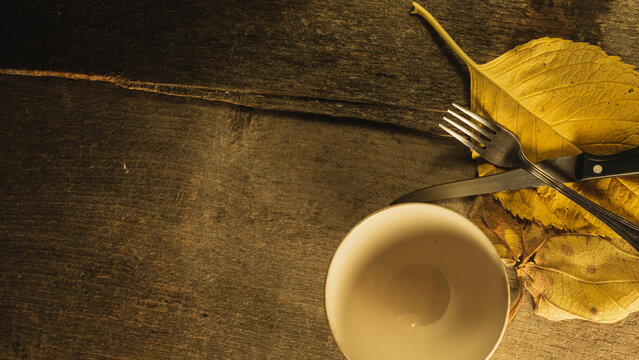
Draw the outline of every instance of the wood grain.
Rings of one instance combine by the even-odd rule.
[[[0,75],[0,240],[0,359],[78,358],[97,359],[342,359],[325,321],[322,298],[324,276],[332,254],[345,232],[362,218],[405,192],[428,185],[475,176],[466,150],[449,140],[427,134],[451,101],[468,102],[467,71],[423,21],[409,14],[410,1],[226,1],[42,2],[5,1],[0,6],[0,68],[21,69],[112,76],[122,80],[120,84],[46,77]],[[487,61],[530,39],[551,35],[593,43],[633,64],[639,64],[639,4],[630,0],[576,1],[519,0],[463,1],[434,0],[424,4],[477,63]],[[528,295],[493,359],[639,359],[639,317],[635,314],[613,326],[578,321],[550,322],[534,315]],[[468,201],[454,201],[443,204],[465,214]]]
[[[0,357],[29,358],[124,358],[323,359],[340,357],[327,326],[323,308],[323,281],[332,253],[348,229],[367,214],[384,206],[404,191],[442,180],[469,177],[475,172],[465,150],[450,141],[427,137],[415,132],[366,124],[280,115],[236,107],[135,92],[93,82],[2,76],[1,137],[0,171],[3,175],[0,199],[0,317]],[[454,160],[456,167],[444,166]]]
[[[3,174],[0,199],[0,357],[14,359],[63,358],[112,359],[152,358],[157,359],[210,358],[233,359],[342,359],[325,321],[323,305],[323,281],[330,259],[341,238],[357,221],[406,191],[441,182],[471,177],[476,173],[465,149],[451,141],[399,128],[366,123],[260,111],[234,106],[131,91],[100,83],[41,78],[0,76],[2,103],[0,170]],[[535,315],[528,295],[518,315],[510,325],[494,359],[631,359],[639,356],[636,340],[639,318],[635,313],[616,325],[601,325],[581,321],[551,322]],[[465,199],[443,204],[465,214],[470,203]]]
[[[409,14],[411,1],[380,0],[342,1],[226,1],[142,1],[126,2],[62,1],[41,3],[9,1],[2,12],[4,27],[0,28],[0,67],[60,71],[122,76],[130,80],[163,84],[170,90],[255,107],[375,120],[420,129],[431,129],[451,101],[468,102],[469,92],[467,70],[422,19]],[[631,64],[639,64],[639,5],[631,0],[599,0],[577,1],[522,0],[462,1],[434,0],[422,4],[435,15],[464,50],[479,63],[491,60],[517,45],[538,37],[553,36],[597,44],[612,55],[618,55]]]

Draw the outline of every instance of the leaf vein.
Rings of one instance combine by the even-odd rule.
[[[519,100],[523,100],[542,94],[547,94],[549,93],[580,86],[584,85],[591,85],[604,84],[602,85],[611,84],[615,84],[622,85],[627,88],[630,84],[620,81],[603,80],[601,81],[588,81],[576,83],[572,83],[568,85],[556,87],[555,88],[545,89],[530,93],[518,98]]]
[[[534,263],[530,263],[526,264],[538,269],[547,271],[559,274],[573,279],[581,283],[594,284],[606,284],[629,283],[639,283],[639,279],[624,279],[606,280],[602,280],[596,281],[584,279],[575,275],[566,272],[555,268],[541,265]]]

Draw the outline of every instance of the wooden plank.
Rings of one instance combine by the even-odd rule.
[[[324,272],[341,236],[357,221],[404,192],[424,185],[473,176],[473,167],[457,144],[404,129],[430,130],[450,101],[469,98],[466,71],[423,21],[409,14],[409,2],[363,0],[358,2],[197,2],[75,3],[4,3],[0,16],[0,67],[121,76],[121,86],[268,109],[330,115],[334,118],[267,112],[211,102],[132,92],[105,84],[1,76],[0,170],[3,174],[0,190],[0,358],[241,358],[342,359],[325,323],[321,299]],[[486,62],[520,43],[547,35],[594,43],[631,64],[639,64],[639,3],[628,0],[586,2],[512,1],[467,2],[436,0],[424,3],[476,61]],[[494,359],[638,359],[636,341],[639,319],[636,314],[613,326],[576,321],[552,323],[534,315],[529,296],[509,328]],[[378,126],[350,118],[397,124],[404,128]],[[447,205],[465,213],[468,203],[454,202]]]
[[[464,68],[422,19],[409,15],[410,3],[388,0],[347,2],[335,1],[279,1],[251,2],[228,0],[224,1],[158,2],[86,2],[59,1],[36,5],[26,2],[7,3],[0,32],[0,67],[7,68],[47,70],[121,76],[133,82],[153,83],[170,92],[183,93],[255,107],[375,120],[420,129],[430,129],[451,101],[467,102],[469,97],[468,77]],[[631,64],[639,64],[639,5],[631,0],[589,1],[542,1],[524,0],[460,1],[432,0],[424,4],[476,62],[485,62],[528,40],[546,36],[560,37],[597,44],[612,55],[618,55]]]
[[[340,358],[323,315],[323,281],[332,254],[345,232],[365,215],[385,205],[405,191],[437,181],[473,176],[474,169],[464,149],[451,142],[400,129],[367,124],[280,115],[231,106],[130,91],[93,82],[1,76],[0,135],[0,171],[3,175],[0,188],[0,358],[129,358],[316,359]],[[445,166],[452,161],[460,166]]]
[[[330,259],[341,238],[357,221],[406,191],[436,183],[471,177],[476,173],[465,149],[454,142],[391,126],[253,110],[230,105],[132,91],[101,83],[43,78],[0,76],[1,113],[0,195],[0,358],[200,359],[343,359],[333,340],[323,313],[323,281]],[[535,315],[528,295],[518,315],[510,325],[493,359],[634,359],[639,356],[636,343],[639,317],[636,313],[617,324],[607,325],[578,321],[550,322]],[[464,214],[468,209],[469,201],[455,201],[444,204]]]

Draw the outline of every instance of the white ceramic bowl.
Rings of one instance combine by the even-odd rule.
[[[325,304],[328,321],[337,343],[345,355],[351,360],[402,359],[487,359],[492,355],[502,337],[506,326],[510,300],[507,276],[494,247],[480,229],[459,214],[445,208],[428,204],[408,203],[390,207],[372,214],[355,226],[346,236],[335,252],[327,274],[325,292]]]

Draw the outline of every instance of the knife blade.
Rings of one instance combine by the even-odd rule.
[[[585,153],[573,156],[569,156],[546,160],[537,164],[556,178],[565,183],[619,176],[623,176],[639,174],[639,147],[615,154],[602,156]],[[411,192],[393,201],[391,205],[408,202],[428,202],[475,195],[542,186],[547,185],[521,168],[502,173],[478,178],[451,182],[432,186]]]

